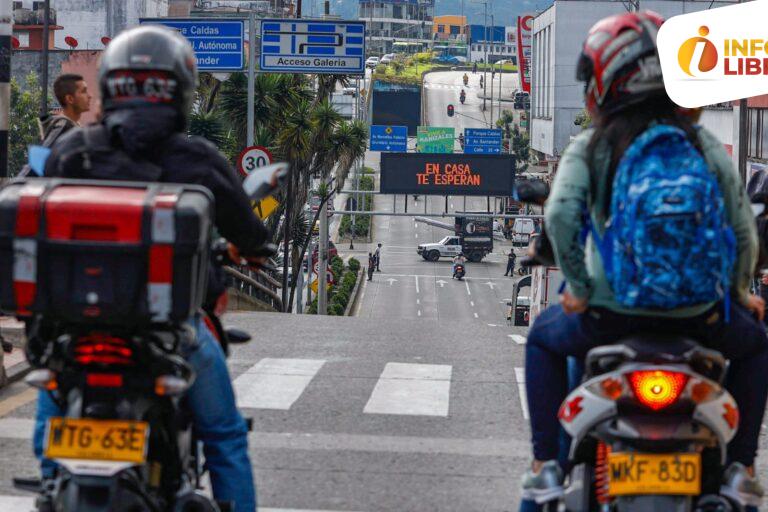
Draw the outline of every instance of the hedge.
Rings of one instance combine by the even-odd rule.
[[[331,268],[336,276],[341,275],[341,279],[337,279],[337,284],[330,289],[328,295],[328,314],[334,316],[343,316],[351,298],[352,292],[357,281],[361,264],[356,258],[350,258],[345,270],[344,261],[338,257],[334,257],[331,261]],[[308,314],[317,314],[317,297],[315,297],[309,307]]]

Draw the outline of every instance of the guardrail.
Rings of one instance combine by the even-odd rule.
[[[255,271],[248,267],[240,266],[223,266],[224,270],[228,277],[227,286],[236,290],[254,299],[264,303],[270,306],[277,311],[283,311],[283,306],[281,296],[276,291],[281,287],[281,283],[267,274],[260,271]]]

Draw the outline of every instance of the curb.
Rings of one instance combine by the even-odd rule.
[[[365,277],[362,273],[362,265],[357,274],[357,278],[355,286],[352,292],[352,296],[345,309],[344,316],[352,316],[351,312],[354,308],[356,304],[358,299],[362,281],[361,277]]]

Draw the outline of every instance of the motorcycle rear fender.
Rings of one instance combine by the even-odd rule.
[[[577,446],[584,437],[592,430],[594,426],[617,414],[617,407],[615,402],[599,396],[588,389],[587,386],[600,378],[594,378],[584,383],[569,394],[561,407],[558,417],[562,426],[573,439],[573,446]]]
[[[113,476],[118,473],[135,465],[134,463],[128,462],[102,461],[98,461],[79,459],[53,459],[59,464],[65,468],[69,472],[74,475],[81,476],[88,476],[108,478]]]
[[[727,391],[723,390],[721,395],[717,398],[713,400],[699,404],[694,411],[693,418],[713,431],[718,438],[721,450],[721,463],[725,465],[727,452],[726,453],[727,445],[734,436],[738,427],[732,429],[726,420],[728,410],[733,410],[738,411],[737,405],[734,399]]]

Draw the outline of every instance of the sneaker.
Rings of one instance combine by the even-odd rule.
[[[723,484],[720,490],[720,494],[746,507],[755,507],[759,508],[761,506],[764,490],[756,478],[749,475],[746,467],[742,463],[735,462],[730,465],[724,473]]]
[[[522,499],[535,501],[538,505],[545,503],[561,498],[564,492],[562,484],[563,477],[561,468],[556,460],[550,460],[543,463],[538,475],[531,470],[528,470],[523,478],[522,487]]]

